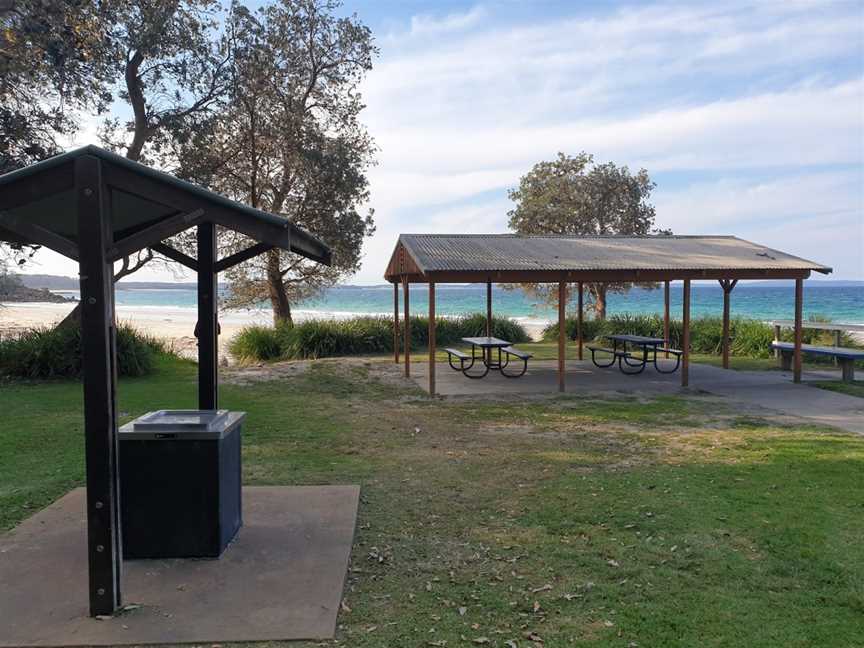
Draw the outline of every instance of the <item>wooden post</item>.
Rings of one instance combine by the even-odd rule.
[[[725,279],[719,281],[724,293],[723,300],[722,340],[722,365],[724,369],[729,369],[729,355],[730,351],[729,347],[730,337],[730,298],[731,292],[737,284],[737,280],[731,280]]]
[[[436,392],[435,375],[436,364],[435,360],[436,350],[436,318],[435,295],[435,282],[429,282],[429,327],[428,331],[429,345],[429,390],[430,396],[434,396]]]
[[[682,325],[682,351],[681,384],[683,388],[689,386],[689,367],[690,345],[690,294],[691,280],[685,279],[683,283],[683,302]]]
[[[78,228],[81,317],[87,512],[87,533],[89,576],[89,607],[91,616],[114,614],[121,604],[121,580],[122,548],[120,536],[119,489],[116,400],[116,334],[113,307],[113,270],[105,251],[112,241],[107,191],[102,180],[100,160],[92,156],[82,156],[74,161],[74,170]]]
[[[405,354],[404,364],[405,376],[410,378],[410,366],[411,334],[409,300],[409,282],[406,276],[403,279],[403,288],[404,294],[403,298],[404,304],[404,356]]]
[[[492,337],[492,285],[491,281],[487,281],[486,290],[486,337]]]
[[[583,282],[579,281],[578,284],[578,303],[577,324],[578,356],[578,360],[583,360]]]
[[[833,335],[833,347],[841,347],[841,331],[840,329],[832,331]],[[838,366],[839,361],[836,355],[833,359],[834,366]]]
[[[803,333],[802,324],[803,302],[803,279],[796,279],[795,284],[795,307],[794,330],[794,349],[793,372],[793,380],[796,384],[801,382],[802,364],[801,350]]]
[[[781,335],[781,326],[778,324],[774,324],[774,342],[779,342]],[[774,353],[775,359],[777,359],[779,364],[781,361],[781,353],[779,349],[775,348]]]
[[[198,322],[196,328],[196,335],[198,339],[198,408],[204,410],[217,410],[218,394],[218,352],[217,275],[215,267],[217,253],[215,223],[205,223],[197,226],[197,267]]]
[[[566,304],[565,287],[565,282],[559,282],[558,287],[558,321],[559,325],[558,348],[558,384],[560,393],[565,391],[565,372],[566,366],[565,362],[566,344],[565,308]]]
[[[399,326],[399,286],[397,282],[394,282],[394,320],[393,335],[394,357],[394,361],[398,366],[399,362],[400,345]]]
[[[667,350],[670,346],[670,281],[666,280],[664,284],[664,346]],[[665,358],[669,359],[669,352],[665,351]]]

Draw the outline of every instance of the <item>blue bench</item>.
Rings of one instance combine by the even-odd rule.
[[[801,349],[802,353],[835,357],[842,369],[842,381],[847,382],[854,382],[855,361],[864,360],[864,349],[859,349],[843,347],[802,345]],[[784,370],[791,370],[794,351],[794,344],[786,342],[775,342],[770,346],[781,353],[781,365]]]

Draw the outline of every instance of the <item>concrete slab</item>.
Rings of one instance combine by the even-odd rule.
[[[798,417],[809,423],[834,426],[855,433],[864,434],[864,399],[814,388],[805,383],[828,379],[839,380],[839,371],[804,372],[804,384],[793,384],[791,371],[733,371],[707,365],[692,364],[690,368],[690,391],[698,390],[757,407],[786,416]],[[533,361],[525,377],[510,380],[492,371],[485,378],[477,380],[468,379],[444,363],[436,364],[436,391],[443,396],[496,397],[520,394],[557,394],[557,361]],[[631,376],[622,374],[616,367],[601,369],[587,360],[566,362],[566,393],[601,393],[613,395],[638,394],[654,395],[682,393],[680,373],[660,374],[650,366],[641,374]],[[412,366],[412,378],[422,389],[428,389],[428,364],[417,363]]]
[[[87,617],[87,564],[85,538],[85,489],[75,489],[0,538],[0,646],[56,646],[201,643],[333,638],[354,533],[359,496],[359,486],[320,486],[312,487],[244,487],[244,528],[219,560],[149,560],[124,562],[124,604],[140,606],[103,621]]]

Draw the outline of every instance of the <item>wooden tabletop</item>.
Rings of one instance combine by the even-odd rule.
[[[488,348],[505,347],[510,346],[511,342],[493,337],[464,337],[462,341],[475,346]]]
[[[662,338],[658,338],[645,336],[621,334],[619,335],[606,335],[605,337],[609,339],[640,345],[655,345],[662,344],[666,341]]]

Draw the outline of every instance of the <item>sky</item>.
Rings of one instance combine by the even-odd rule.
[[[792,1],[697,3],[503,1],[478,3],[449,1],[345,0],[344,13],[356,13],[372,30],[381,53],[361,88],[366,107],[361,116],[378,145],[377,165],[368,172],[377,231],[365,244],[362,269],[348,283],[379,284],[399,233],[506,233],[509,191],[536,162],[585,150],[599,161],[647,169],[657,186],[652,196],[659,226],[680,234],[731,234],[832,266],[833,278],[864,280],[864,2],[796,2]],[[75,275],[76,267],[49,251],[29,271]],[[147,269],[135,275],[136,280],[175,280],[174,274]]]

